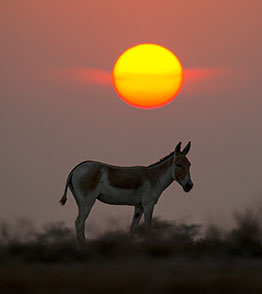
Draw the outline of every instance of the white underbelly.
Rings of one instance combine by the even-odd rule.
[[[102,190],[97,199],[103,202],[108,204],[119,205],[137,205],[142,202],[141,201],[141,195],[140,191],[136,191],[124,189],[110,187],[103,189]]]

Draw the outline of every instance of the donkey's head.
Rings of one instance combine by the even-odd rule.
[[[191,146],[191,142],[188,143],[185,148],[181,151],[181,142],[179,142],[176,147],[175,150],[173,157],[173,170],[172,175],[174,179],[175,180],[182,186],[185,192],[189,192],[192,189],[193,185],[190,175],[190,167],[191,163],[189,161],[186,156],[187,155],[189,151]]]

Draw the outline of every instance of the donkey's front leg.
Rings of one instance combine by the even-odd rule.
[[[148,235],[150,235],[151,231],[152,216],[153,214],[154,204],[147,204],[143,206],[144,212],[144,219],[145,225]]]
[[[134,232],[136,228],[139,223],[143,213],[143,208],[142,206],[138,206],[136,207],[135,207],[132,223],[130,228],[130,232],[131,234],[134,233]]]

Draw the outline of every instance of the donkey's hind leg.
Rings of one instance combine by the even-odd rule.
[[[85,240],[86,242],[85,235],[85,222],[95,202],[94,200],[92,203],[80,203],[82,204],[78,206],[78,215],[75,221],[75,225],[77,240],[77,244],[79,248],[85,245]]]

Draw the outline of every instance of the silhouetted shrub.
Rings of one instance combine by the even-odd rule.
[[[77,249],[74,230],[65,226],[64,222],[51,223],[43,226],[41,232],[35,232],[34,227],[30,221],[24,220],[11,225],[4,222],[0,223],[0,238],[1,242],[0,251],[0,262],[4,263],[11,262],[21,262],[32,263],[39,262],[43,263],[88,262],[91,260],[124,260],[138,258],[175,258],[179,257],[190,258],[199,258],[256,257],[262,257],[262,229],[261,216],[259,212],[248,209],[245,212],[233,214],[237,225],[227,233],[213,224],[207,227],[205,233],[201,232],[201,226],[197,224],[178,224],[171,222],[161,220],[157,218],[153,219],[152,228],[152,233],[150,237],[147,234],[143,223],[138,227],[136,232],[131,236],[127,230],[119,230],[106,232],[94,240],[88,240],[85,248],[81,250]]]
[[[262,256],[262,251],[261,253],[262,245],[262,219],[261,210],[255,210],[247,209],[241,213],[237,211],[234,216],[236,222],[236,226],[228,235],[227,241],[231,244],[232,248],[232,252],[235,254],[254,255],[258,255]]]
[[[236,224],[233,229],[226,231],[212,224],[203,233],[203,227],[197,224],[179,224],[154,218],[152,236],[147,236],[143,222],[132,237],[127,230],[118,230],[106,232],[94,240],[88,240],[85,248],[79,250],[76,246],[74,230],[68,227],[62,222],[48,224],[43,226],[41,231],[37,232],[31,222],[26,220],[16,222],[11,225],[4,222],[0,223],[0,293],[111,293],[115,292],[126,293],[256,293],[262,293],[262,270],[261,214],[256,210],[249,209],[241,213],[234,213]]]
[[[39,233],[38,232],[35,236],[36,242],[52,244],[63,243],[70,242],[75,238],[73,230],[65,226],[64,222],[58,222],[56,223],[50,223],[46,225],[43,226],[43,232]]]

